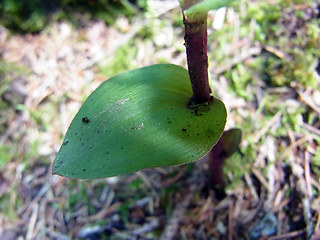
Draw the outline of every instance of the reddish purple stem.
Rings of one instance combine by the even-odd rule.
[[[210,96],[211,90],[209,86],[208,75],[208,68],[207,45],[207,14],[205,14],[196,20],[190,21],[184,16],[185,34],[185,42],[187,57],[188,68],[193,92],[193,103],[198,104],[204,103],[210,101]]]
[[[223,142],[221,138],[220,139],[217,143],[211,150],[208,154],[208,158],[209,166],[211,177],[211,182],[212,186],[221,186],[224,184],[223,177],[223,165],[228,155],[224,152],[223,147]]]

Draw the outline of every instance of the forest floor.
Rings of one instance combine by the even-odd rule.
[[[210,13],[208,23],[209,69],[213,94],[224,102],[228,111],[227,129],[235,127],[242,129],[243,137],[239,151],[227,160],[224,170],[225,188],[216,189],[210,186],[208,165],[205,159],[183,166],[149,169],[125,176],[94,180],[76,180],[52,175],[51,167],[71,120],[89,94],[106,79],[120,72],[157,63],[172,63],[186,67],[182,21],[178,1],[150,1],[148,11],[129,20],[120,16],[112,26],[106,26],[103,21],[87,21],[78,28],[67,22],[53,23],[37,34],[13,34],[4,27],[0,27],[0,108],[0,239],[10,240],[19,239],[160,239],[164,240],[177,239],[320,239],[320,102],[319,51],[320,47],[319,8],[315,3],[293,4],[287,7],[280,7],[268,0],[266,5],[252,1],[241,1],[237,6]]]

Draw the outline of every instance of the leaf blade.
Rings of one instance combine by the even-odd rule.
[[[201,14],[206,13],[210,10],[216,10],[222,7],[224,7],[235,1],[236,0],[204,0],[200,2],[199,2],[184,11],[184,14],[190,19],[198,18],[197,17],[197,15]]]
[[[53,165],[53,173],[72,178],[97,178],[108,177],[128,173],[146,168],[173,165],[184,164],[198,159],[207,153],[219,138],[224,128],[226,117],[226,111],[222,102],[216,99],[212,104],[205,106],[197,114],[195,109],[189,109],[186,105],[192,94],[188,73],[184,68],[169,64],[159,64],[135,70],[120,74],[108,80],[102,84],[90,95],[74,118],[66,134],[64,141],[57,155]]]

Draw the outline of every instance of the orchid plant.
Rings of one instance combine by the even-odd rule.
[[[147,168],[176,165],[189,163],[199,159],[208,153],[219,140],[225,128],[227,114],[223,102],[211,95],[208,78],[207,35],[207,15],[209,10],[221,8],[233,0],[180,0],[185,28],[185,44],[187,56],[188,70],[180,66],[169,64],[158,64],[122,73],[111,78],[100,85],[86,100],[74,118],[66,134],[61,147],[53,163],[53,173],[70,178],[88,179],[109,177],[132,172]]]

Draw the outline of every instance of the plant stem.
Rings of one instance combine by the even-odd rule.
[[[201,104],[210,101],[210,96],[211,90],[209,86],[208,75],[208,68],[207,45],[207,13],[199,14],[198,17],[194,19],[189,19],[183,14],[183,20],[185,27],[185,44],[187,56],[188,69],[193,92],[192,103],[197,104]]]

